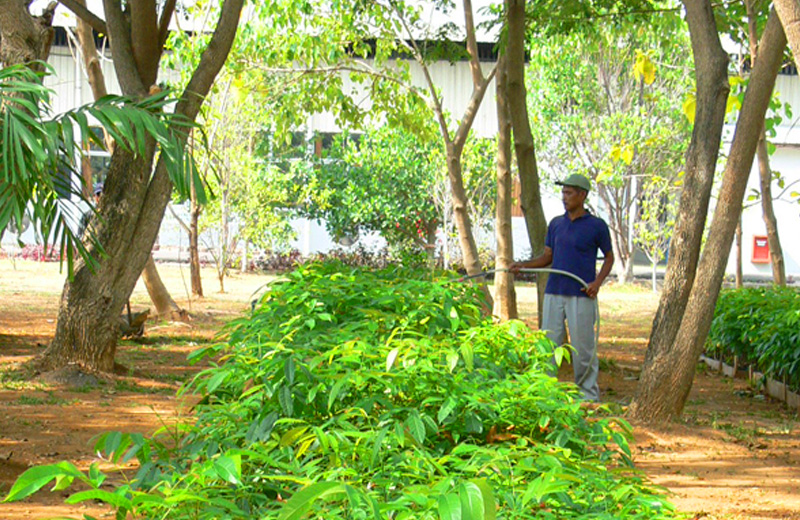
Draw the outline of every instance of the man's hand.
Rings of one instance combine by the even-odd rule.
[[[519,274],[520,270],[524,267],[524,263],[522,262],[513,262],[508,268],[509,271],[513,274]]]
[[[600,288],[602,282],[596,280],[588,284],[588,288],[582,288],[581,290],[587,294],[592,299],[596,298]]]

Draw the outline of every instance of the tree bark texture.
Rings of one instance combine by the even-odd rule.
[[[118,147],[114,151],[99,209],[101,217],[98,236],[109,257],[100,259],[98,271],[93,273],[80,261],[76,266],[74,280],[66,282],[62,297],[55,337],[42,358],[42,368],[53,368],[70,363],[77,363],[90,369],[109,371],[113,369],[117,338],[116,319],[150,256],[172,188],[165,163],[161,160],[152,168],[155,146],[151,145],[145,157],[136,157]],[[223,65],[232,45],[244,0],[226,0],[222,5],[219,21],[188,85],[175,109],[175,113],[193,121],[217,74]],[[133,42],[142,38],[132,38],[129,18],[123,13],[119,0],[105,0],[104,5],[112,45],[114,63],[123,93],[133,96],[142,96],[148,91],[147,74],[140,74],[132,49]],[[149,57],[158,64],[158,58]]]
[[[780,19],[786,35],[796,65],[800,56],[800,0],[774,0],[773,5]]]
[[[506,58],[508,102],[514,139],[514,149],[517,161],[521,192],[520,201],[527,229],[532,258],[538,257],[544,252],[547,224],[542,205],[540,183],[534,142],[531,130],[527,102],[527,93],[524,77],[525,43],[525,0],[506,0],[508,41]],[[547,273],[537,274],[537,308],[538,325],[542,323],[544,292],[547,281]]]
[[[188,313],[177,305],[162,281],[151,253],[147,260],[141,276],[149,296],[156,309],[156,313],[157,317],[171,321],[182,321],[187,318]]]
[[[193,195],[191,203],[191,208],[189,230],[190,273],[192,295],[203,298],[203,292],[201,274],[201,266],[199,254],[199,217],[203,208],[197,202],[193,189]]]
[[[29,63],[33,61],[46,61],[49,55],[54,35],[52,27],[52,19],[57,3],[52,1],[41,16],[31,16],[28,10],[28,3],[20,0],[0,0],[0,63],[6,66]],[[42,66],[33,66],[37,70],[42,70]]]
[[[496,255],[496,270],[494,284],[495,289],[494,314],[502,321],[507,321],[518,317],[513,274],[507,271],[514,260],[512,230],[512,185],[511,164],[512,160],[511,143],[511,125],[508,101],[506,59],[502,54],[498,60],[498,71],[496,77],[496,99],[498,123],[497,184],[496,218],[495,218],[497,246]]]
[[[107,95],[108,93],[99,55],[95,43],[93,29],[89,23],[78,17],[77,22],[76,34],[79,44],[84,66],[94,99],[98,100]],[[178,320],[185,319],[187,313],[177,305],[161,279],[151,254],[142,273],[142,278],[152,302],[156,308],[156,315],[171,320]],[[108,133],[105,133],[105,139],[108,150],[113,154],[113,141]],[[85,9],[85,0],[73,0]],[[88,187],[91,191],[91,180]]]
[[[760,181],[762,213],[767,233],[769,250],[774,284],[781,286],[786,286],[786,274],[782,247],[778,231],[778,225],[773,206],[772,191],[772,172],[770,166],[765,133],[763,129],[758,144],[757,155]]]
[[[735,230],[735,237],[734,241],[735,245],[735,287],[740,289],[743,285],[743,270],[742,247],[742,222],[740,217]]]
[[[721,45],[711,5],[709,0],[685,0],[686,14],[691,40],[697,86],[697,106],[692,136],[686,155],[684,182],[676,223],[670,246],[668,263],[659,304],[651,331],[643,373],[658,369],[654,364],[657,356],[671,348],[678,330],[695,276],[720,144],[728,94],[730,90],[727,73],[728,57]],[[644,399],[645,394],[638,390]]]
[[[643,371],[634,401],[628,411],[633,418],[653,422],[665,421],[680,415],[690,392],[697,362],[704,348],[731,248],[733,237],[742,209],[742,204],[765,116],[786,45],[786,37],[774,9],[770,14],[760,45],[760,55],[753,69],[744,98],[711,227],[690,295],[673,344],[654,353],[651,362]]]

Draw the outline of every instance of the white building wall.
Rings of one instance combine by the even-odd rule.
[[[468,62],[460,61],[452,64],[445,62],[439,62],[429,65],[429,70],[433,83],[441,94],[441,99],[444,110],[451,118],[451,128],[456,128],[468,105],[472,95],[472,77]],[[495,83],[493,79],[488,87],[472,126],[474,134],[479,137],[494,137],[497,132],[497,118],[495,98]],[[321,132],[340,132],[340,128],[336,123],[334,115],[330,113],[320,113],[310,116],[307,123],[311,129]],[[354,98],[361,101],[360,105],[368,110],[371,105],[368,97],[358,85],[354,85],[346,74],[343,77],[344,91],[354,94]],[[411,83],[415,87],[428,91],[422,67],[414,61],[408,61]],[[488,76],[495,63],[482,62],[481,65],[484,75]]]
[[[793,202],[788,195],[791,191],[800,192],[800,148],[796,145],[784,145],[779,147],[770,159],[772,169],[781,173],[786,178],[786,184],[795,183],[783,197],[773,201],[784,258],[787,275],[800,279],[800,205],[795,198]],[[744,276],[755,276],[768,278],[772,276],[771,264],[754,262],[753,258],[754,240],[755,236],[766,236],[766,226],[763,219],[761,202],[745,202],[746,206],[742,219],[742,270]],[[757,165],[753,166],[749,180],[747,193],[751,194],[753,190],[760,192],[760,183]],[[729,275],[735,273],[735,244],[732,249],[726,271]],[[773,197],[778,196],[782,190],[773,184]]]

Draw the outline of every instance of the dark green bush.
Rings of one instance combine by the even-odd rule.
[[[310,513],[324,519],[587,518],[662,518],[672,516],[672,508],[632,467],[628,445],[629,427],[623,420],[586,416],[573,385],[561,383],[545,374],[554,349],[544,336],[515,321],[496,326],[480,316],[478,291],[469,285],[414,279],[418,271],[386,270],[374,273],[343,269],[341,264],[306,265],[273,284],[251,316],[231,325],[226,343],[194,352],[193,360],[210,356],[218,362],[197,376],[185,390],[203,396],[195,408],[196,422],[155,438],[116,433],[104,435],[96,448],[118,463],[137,457],[142,468],[128,485],[78,499],[99,498],[146,518],[233,518],[298,519]],[[63,465],[32,476],[22,476],[10,495],[22,498],[37,482],[73,470]],[[96,485],[99,472],[85,476],[72,476]]]
[[[707,354],[729,361],[736,355],[740,364],[752,364],[760,371],[778,380],[785,379],[795,389],[800,389],[800,291],[792,288],[770,286],[772,287],[746,288],[723,291],[718,300],[707,345]]]

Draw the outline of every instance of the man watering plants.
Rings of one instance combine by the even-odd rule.
[[[547,267],[573,274],[584,281],[585,285],[567,275],[551,273],[546,286],[543,308],[542,328],[556,345],[561,345],[565,342],[566,323],[568,327],[570,343],[574,349],[572,361],[575,381],[587,401],[597,401],[599,397],[598,379],[599,365],[596,349],[596,334],[595,323],[598,318],[595,299],[602,284],[612,269],[614,258],[608,226],[602,219],[591,214],[584,206],[591,184],[587,178],[579,174],[573,174],[557,184],[562,186],[562,199],[566,213],[553,219],[549,224],[543,254],[537,258],[528,261],[512,263],[510,270],[517,274],[521,269]],[[604,260],[599,272],[595,269],[598,249],[604,254]]]

